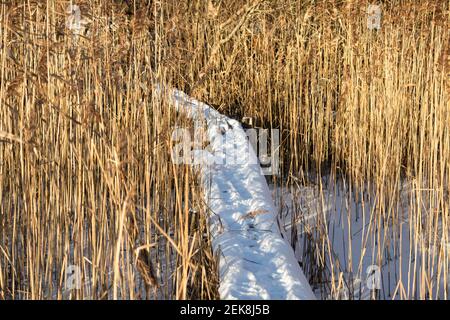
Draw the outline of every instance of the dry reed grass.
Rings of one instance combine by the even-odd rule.
[[[154,38],[156,3],[142,1],[128,4],[123,1],[77,1],[83,15],[89,22],[83,35],[75,36],[64,26],[68,1],[7,1],[0,4],[2,37],[0,92],[0,299],[129,299],[148,298],[165,299],[178,298],[217,299],[217,279],[214,260],[210,249],[201,192],[189,167],[175,167],[170,160],[170,132],[176,122],[183,123],[172,110],[152,94],[152,64],[159,60]],[[71,264],[80,267],[83,284],[79,290],[66,291],[65,272]],[[191,208],[197,214],[187,214]]]
[[[222,112],[237,118],[251,117],[257,126],[282,130],[282,177],[288,182],[314,183],[322,191],[322,175],[330,175],[336,184],[344,178],[349,188],[349,197],[374,204],[369,236],[382,241],[388,237],[376,226],[389,225],[394,233],[405,210],[411,222],[412,249],[424,253],[417,265],[418,280],[400,293],[400,298],[435,298],[432,293],[437,284],[432,270],[438,269],[448,282],[449,257],[444,245],[449,243],[450,117],[448,94],[448,1],[378,1],[383,7],[382,30],[368,31],[365,12],[369,1],[352,0],[282,1],[198,1],[76,1],[89,23],[83,35],[74,38],[64,27],[66,0],[28,1],[3,1],[1,7],[0,150],[0,298],[64,298],[64,270],[70,264],[79,265],[90,286],[74,293],[72,298],[154,298],[152,274],[156,273],[158,298],[217,298],[217,273],[208,241],[204,205],[191,168],[170,164],[170,132],[174,125],[190,125],[153,94],[152,83],[154,76],[216,106]],[[331,297],[338,298],[345,275],[331,253],[326,219],[318,219],[308,235],[311,251],[310,280],[315,283],[329,277]],[[413,184],[406,208],[398,205],[404,182]],[[382,264],[384,250],[382,245],[376,254]]]

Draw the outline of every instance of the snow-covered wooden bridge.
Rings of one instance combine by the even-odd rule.
[[[202,122],[205,127],[210,146],[209,151],[196,150],[196,156],[201,158],[200,172],[201,182],[205,192],[205,199],[210,211],[208,219],[212,238],[213,252],[219,253],[220,295],[222,299],[315,299],[313,292],[290,246],[281,236],[276,217],[276,210],[266,181],[263,175],[256,155],[240,123],[221,114],[210,106],[191,98],[178,89],[163,90],[175,108],[197,122]]]

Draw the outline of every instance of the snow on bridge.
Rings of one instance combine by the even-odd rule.
[[[185,114],[195,121],[206,124],[206,133],[210,146],[209,151],[196,150],[196,156],[203,160],[200,169],[201,182],[205,193],[205,200],[210,210],[209,219],[213,250],[215,253],[219,252],[220,294],[221,299],[315,299],[313,292],[289,245],[281,236],[276,217],[276,210],[266,181],[263,175],[257,158],[240,123],[221,114],[210,106],[191,98],[179,90],[173,89],[165,91],[177,111]]]

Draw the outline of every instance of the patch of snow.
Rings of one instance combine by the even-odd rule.
[[[429,291],[434,298],[446,299],[445,291],[450,286],[443,270],[439,271],[437,265],[438,254],[444,255],[437,247],[434,253],[414,249],[415,243],[420,247],[428,248],[428,244],[424,244],[425,232],[417,237],[411,229],[411,204],[415,204],[414,194],[409,184],[402,185],[398,207],[399,225],[395,226],[390,222],[378,226],[373,216],[376,204],[373,200],[366,199],[364,204],[348,194],[348,190],[339,183],[321,190],[317,185],[289,187],[270,186],[279,212],[278,218],[285,239],[291,239],[298,260],[302,261],[303,256],[307,249],[305,245],[307,236],[317,232],[318,225],[325,226],[327,235],[330,240],[330,247],[326,249],[326,264],[330,269],[329,260],[331,255],[335,267],[333,271],[336,280],[341,272],[344,280],[344,287],[339,294],[339,299],[372,299],[374,293],[369,284],[369,270],[375,266],[379,268],[381,285],[377,297],[379,299],[418,298],[421,290]],[[331,283],[328,282],[317,295],[323,299],[337,299],[336,293],[330,294]],[[430,287],[424,288],[420,286],[419,277],[425,274],[434,274],[430,279]],[[378,227],[384,238],[379,243],[373,231]],[[434,242],[440,244],[440,238],[446,239],[440,230]],[[294,230],[297,236],[293,238]]]

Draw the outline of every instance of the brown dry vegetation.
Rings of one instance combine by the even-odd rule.
[[[384,297],[411,298],[448,298],[449,251],[450,113],[448,78],[449,1],[325,1],[214,1],[205,7],[194,1],[167,8],[167,29],[171,30],[166,37],[163,69],[175,70],[179,75],[175,84],[200,99],[211,103],[224,113],[238,118],[253,117],[258,126],[279,128],[282,133],[282,176],[288,185],[299,179],[302,184],[314,183],[321,199],[322,183],[321,176],[328,174],[335,185],[344,179],[347,186],[349,202],[356,201],[369,208],[371,218],[366,227],[367,238],[382,244],[372,254],[377,265],[385,265],[388,248],[393,245],[399,251],[401,220],[406,219],[410,222],[410,250],[413,267],[406,272],[414,279],[409,283],[397,282],[395,292],[384,293]],[[326,277],[328,297],[339,298],[348,274],[348,261],[336,261],[331,248],[328,228],[335,228],[327,220],[318,218],[309,229],[308,240],[312,258],[303,264],[312,284],[321,283]],[[366,10],[369,3],[380,3],[383,9],[382,30],[368,31]],[[340,208],[349,215],[349,225],[352,208]],[[300,220],[304,212],[296,212]],[[411,184],[407,193],[404,184]],[[319,210],[329,204],[321,203]],[[435,293],[442,285],[445,289]],[[246,12],[236,16],[239,10]]]
[[[368,194],[373,203],[373,238],[386,239],[375,226],[390,224],[394,230],[404,210],[411,221],[412,250],[425,252],[416,272],[420,274],[413,290],[401,290],[408,284],[399,284],[400,298],[435,298],[431,293],[437,284],[432,271],[436,267],[448,282],[449,245],[450,115],[448,76],[448,1],[372,1],[383,6],[382,30],[368,31],[365,11],[369,1],[349,0],[286,1],[240,0],[133,1],[79,0],[82,16],[88,20],[84,34],[75,37],[65,26],[67,0],[27,1],[3,1],[0,5],[1,32],[0,73],[0,299],[21,298],[65,298],[64,277],[68,265],[80,266],[87,285],[71,294],[72,298],[217,298],[217,271],[208,240],[205,208],[194,171],[189,167],[170,164],[171,134],[174,125],[190,125],[154,94],[153,79],[170,84],[236,118],[254,117],[256,125],[281,129],[282,177],[288,182],[314,183],[322,190],[320,176],[328,174],[349,184],[353,198]],[[317,281],[317,270],[328,269],[331,296],[339,298],[341,273],[330,252],[326,221],[318,220],[309,236],[314,271],[307,272],[312,282]],[[397,206],[404,181],[413,185],[407,208]],[[381,264],[384,252],[377,252]]]
[[[1,136],[0,151],[0,299],[21,298],[40,299],[63,298],[216,298],[216,272],[209,244],[200,193],[189,167],[176,167],[170,163],[170,134],[176,118],[173,110],[154,101],[152,89],[152,62],[156,59],[153,11],[155,7],[140,6],[135,9],[122,1],[80,1],[83,18],[90,19],[87,31],[78,38],[65,28],[67,1],[10,1],[1,3],[2,51],[0,130],[9,134]],[[83,289],[65,292],[65,270],[70,265],[80,266],[82,273]]]

